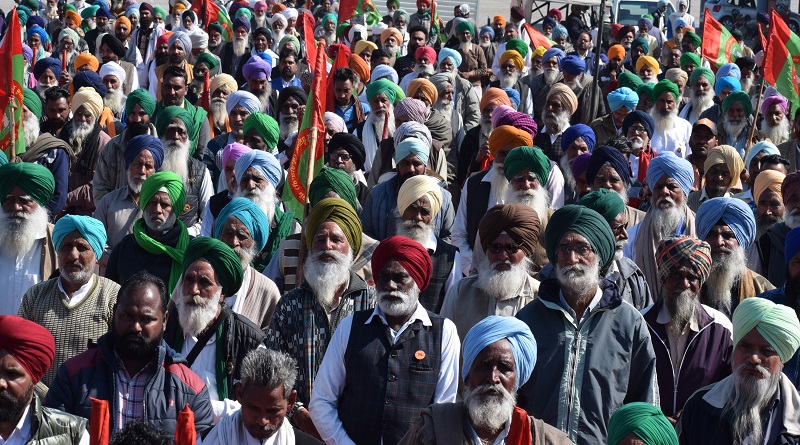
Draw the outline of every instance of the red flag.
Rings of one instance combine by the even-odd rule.
[[[202,22],[206,32],[207,32],[210,24],[217,22],[222,26],[226,34],[226,41],[230,42],[233,36],[233,29],[232,22],[225,11],[217,5],[214,1],[198,0],[194,0],[191,8],[189,9],[196,13],[200,21]]]
[[[359,7],[361,2],[360,0],[341,0],[339,7],[338,16],[338,24],[349,20],[354,17],[356,11]]]
[[[7,23],[7,30],[0,46],[0,64],[4,67],[0,72],[0,113],[2,113],[2,126],[0,126],[0,151],[4,151],[9,160],[13,161],[16,155],[25,152],[25,143],[22,125],[22,112],[24,76],[24,70],[25,62],[22,53],[22,46],[21,27],[15,7],[9,15]]]
[[[109,428],[110,417],[108,405],[108,401],[96,399],[90,396],[91,406],[90,433],[90,445],[108,445],[110,438],[110,433]]]
[[[349,61],[350,51],[344,44],[335,44],[331,46],[339,45],[329,76],[327,77],[326,92],[327,97],[326,102],[326,110],[331,112],[335,111],[334,84],[333,75],[338,68],[349,67]]]
[[[178,416],[174,439],[176,445],[195,445],[197,438],[194,415],[193,411],[189,407],[188,402],[178,415]]]
[[[524,27],[530,39],[530,46],[535,49],[543,45],[546,49],[550,49],[553,43],[531,25],[525,22]]]
[[[314,25],[315,20],[312,15],[305,11],[301,11],[299,18],[300,25],[303,32],[303,38],[306,51],[306,57],[309,64],[316,59],[316,48],[314,34]]]

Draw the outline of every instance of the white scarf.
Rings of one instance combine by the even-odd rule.
[[[364,171],[369,172],[371,169],[374,158],[378,152],[379,146],[378,138],[375,132],[374,126],[371,121],[371,119],[367,119],[363,128],[362,139],[365,149],[365,156]]]
[[[259,442],[251,436],[250,436],[243,424],[241,417],[241,409],[229,416],[223,417],[216,426],[202,442],[203,445],[228,444],[245,444],[249,442]],[[284,419],[283,423],[274,436],[274,445],[295,445],[295,436],[293,428],[288,419]]]

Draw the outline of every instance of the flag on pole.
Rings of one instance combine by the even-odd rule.
[[[705,8],[701,51],[703,57],[710,61],[715,72],[720,66],[732,62],[742,55],[742,49],[738,42],[724,26],[711,15],[709,8]]]
[[[25,152],[25,145],[22,124],[22,113],[24,74],[24,58],[22,52],[21,26],[18,17],[16,7],[10,13],[7,23],[8,27],[0,47],[0,64],[5,68],[0,71],[0,109],[3,113],[2,127],[0,127],[0,148],[11,161],[17,155]]]
[[[316,42],[314,36],[314,30],[315,20],[312,15],[304,10],[301,10],[300,13],[298,26],[303,30],[303,42],[305,47],[308,64],[312,61],[316,60]]]
[[[443,32],[442,21],[438,13],[437,1],[433,0],[431,8],[431,29],[430,31],[438,36],[439,41],[443,44],[447,39]]]
[[[363,7],[362,0],[341,0],[338,13],[338,23],[342,23],[351,19],[355,16],[357,11],[363,12]]]
[[[349,67],[349,58],[350,54],[345,45],[341,43],[334,59],[326,85],[327,90],[326,93],[326,111],[335,112],[334,83],[334,74],[339,68]],[[358,96],[354,100],[359,101]]]
[[[764,80],[775,87],[778,92],[789,100],[792,105],[792,117],[800,105],[800,87],[798,87],[798,75],[800,71],[800,37],[793,33],[778,13],[773,9],[771,13],[771,31],[764,58]]]
[[[550,40],[537,30],[531,25],[525,22],[524,27],[530,39],[530,46],[535,49],[541,46],[545,47],[546,49],[550,49],[553,44]]]
[[[283,202],[294,215],[303,215],[303,208],[307,200],[307,187],[313,177],[321,170],[323,163],[325,129],[324,124],[324,114],[326,106],[326,63],[325,44],[321,41],[317,47],[317,56],[315,61],[311,87],[301,125],[296,141],[295,149],[289,167],[287,181],[282,194]]]
[[[205,28],[205,31],[208,32],[208,28],[211,23],[217,22],[222,26],[225,33],[225,37],[226,41],[230,42],[233,35],[233,29],[232,22],[225,11],[212,0],[194,0],[192,7],[190,9],[195,12]]]

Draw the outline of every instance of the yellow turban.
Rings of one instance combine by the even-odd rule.
[[[234,78],[227,74],[221,73],[211,78],[210,83],[210,91],[212,94],[219,88],[223,86],[227,86],[229,90],[229,94],[238,91],[238,86]]]
[[[181,12],[185,10],[186,10],[186,6],[184,4],[180,3],[176,3],[173,5],[172,12],[174,13],[179,11]]]
[[[524,66],[524,60],[520,53],[515,50],[507,50],[501,55],[500,62],[501,67],[506,61],[512,61],[517,69],[517,70],[521,72]]]
[[[611,59],[618,57],[621,59],[624,59],[626,55],[626,52],[623,46],[619,44],[615,44],[608,49],[607,54],[608,58]]]
[[[81,87],[74,96],[71,103],[71,108],[73,112],[77,111],[82,105],[94,118],[98,118],[103,110],[103,99],[92,87]]]
[[[763,192],[769,189],[778,194],[778,197],[781,198],[782,184],[786,176],[782,173],[774,170],[765,170],[758,174],[755,181],[753,189],[753,198],[757,205],[759,198]]]
[[[704,170],[707,174],[712,166],[719,164],[725,164],[730,174],[732,188],[741,188],[740,175],[744,167],[744,162],[734,147],[727,145],[720,145],[711,149],[704,164]]]
[[[438,93],[436,87],[427,79],[418,78],[411,81],[408,87],[407,97],[414,97],[420,89],[428,100],[429,100],[430,104],[434,104],[438,98]]]
[[[377,45],[371,41],[365,40],[361,40],[356,43],[354,50],[354,54],[359,54],[359,55],[363,52],[368,49],[370,53],[378,49]]]
[[[650,68],[654,75],[660,74],[660,69],[658,61],[654,58],[649,56],[641,56],[637,59],[636,66],[637,74],[644,66],[648,66]]]
[[[531,134],[521,129],[508,125],[502,125],[493,130],[488,140],[490,153],[493,157],[501,149],[510,145],[513,148],[525,146],[531,146],[533,143]]]
[[[441,208],[443,199],[440,186],[434,178],[426,175],[419,175],[405,180],[399,190],[397,199],[398,209],[402,217],[403,212],[413,203],[422,197],[427,196],[431,205],[432,217],[436,216]]]
[[[546,51],[548,49],[547,48],[543,46],[538,46],[533,52],[531,57],[533,58],[538,57],[542,57]]]
[[[94,56],[88,53],[80,53],[75,57],[74,62],[74,69],[76,72],[80,68],[86,65],[89,65],[92,71],[97,72],[99,68],[99,63],[98,59]]]
[[[572,90],[566,85],[562,83],[558,83],[553,85],[547,95],[546,100],[548,103],[552,98],[556,98],[561,103],[563,108],[569,112],[569,114],[573,114],[576,110],[578,105],[578,101],[576,96]],[[533,145],[531,144],[522,144],[525,145]]]

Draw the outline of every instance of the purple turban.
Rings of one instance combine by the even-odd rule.
[[[251,56],[248,62],[243,66],[242,71],[244,76],[247,80],[254,79],[270,79],[271,67],[269,63],[257,56]]]
[[[587,172],[588,164],[592,154],[588,153],[583,153],[575,158],[572,163],[571,168],[572,173],[574,178],[578,178],[582,175]]]
[[[495,128],[504,125],[509,125],[531,134],[531,135],[534,140],[538,132],[538,127],[533,118],[531,118],[529,114],[515,111],[509,107],[501,105],[496,108],[492,115],[492,127]],[[495,112],[500,108],[504,109],[495,117]],[[512,110],[507,112],[505,109]]]
[[[778,104],[786,115],[788,106],[788,101],[786,98],[779,94],[780,95],[770,96],[764,99],[761,107],[761,111],[762,115],[766,115],[770,107],[774,104]]]

